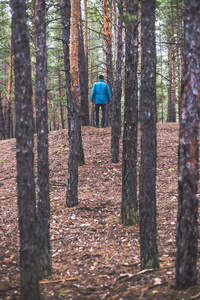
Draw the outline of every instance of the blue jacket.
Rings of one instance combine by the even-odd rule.
[[[94,84],[92,91],[91,98],[91,102],[95,101],[93,102],[96,104],[108,104],[106,103],[111,102],[111,97],[110,90],[108,84],[105,83],[103,79],[99,79],[99,81]]]

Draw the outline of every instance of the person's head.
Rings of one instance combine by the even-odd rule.
[[[99,75],[99,79],[104,79],[104,76],[103,75]]]

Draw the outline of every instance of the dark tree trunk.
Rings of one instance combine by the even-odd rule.
[[[0,94],[0,140],[3,140],[5,137],[5,133],[4,129],[5,131],[4,124],[4,119],[3,110],[2,103],[1,92]]]
[[[141,52],[141,92],[140,97],[141,109],[140,113],[141,121],[141,157],[140,180],[139,190],[140,206],[140,236],[141,258],[141,269],[158,268],[159,266],[157,244],[156,212],[156,158],[157,154],[156,125],[156,59],[155,36],[155,0],[151,0],[147,1],[143,0],[141,2]]]
[[[78,118],[74,116],[71,121],[71,126],[69,144],[70,152],[68,164],[68,179],[67,192],[66,203],[68,207],[73,207],[77,205],[78,203],[78,188],[77,190],[78,184],[78,160],[79,148],[77,144],[77,142],[79,139],[79,134],[78,136],[79,130],[79,122]]]
[[[175,103],[175,95],[173,87],[172,67],[173,66],[172,61],[173,61],[172,54],[172,37],[170,37],[169,40],[168,52],[168,56],[169,64],[168,62],[169,74],[169,80],[168,97],[168,107],[167,118],[167,122],[176,122],[176,118]]]
[[[79,58],[79,70],[80,74],[79,76],[80,80],[81,100],[81,124],[84,126],[88,126],[89,124],[89,114],[88,95],[88,69],[87,62],[84,49],[83,33],[82,24],[81,7],[80,10],[80,17],[79,36],[79,54],[78,52]]]
[[[62,39],[63,43],[64,59],[65,72],[66,86],[67,101],[68,123],[68,131],[70,137],[70,124],[71,98],[71,83],[70,68],[69,53],[70,33],[70,19],[71,11],[70,4],[70,0],[60,0],[61,21],[62,23]]]
[[[59,88],[59,100],[60,98],[59,103],[60,116],[61,124],[61,128],[63,129],[65,128],[65,124],[64,120],[63,111],[62,96],[61,80],[61,75],[60,70],[58,70],[58,74]]]
[[[178,198],[177,238],[176,276],[175,283],[176,288],[181,289],[186,289],[196,284],[197,278],[197,261],[198,239],[198,185],[199,173],[198,169],[199,157],[198,143],[199,131],[199,97],[200,75],[200,15],[200,5],[198,0],[191,1],[185,0],[184,41],[183,69],[182,92],[182,100],[180,112],[180,132],[179,147],[178,170],[178,187],[179,191]]]
[[[112,106],[112,113],[111,144],[112,162],[117,163],[119,160],[119,140],[121,133],[121,107],[122,85],[122,75],[121,77],[122,69],[123,45],[122,40],[122,28],[123,26],[121,17],[123,13],[123,1],[121,0],[119,4],[118,3],[119,16],[118,20],[117,37],[117,57],[116,62],[115,77],[113,93]]]
[[[122,220],[123,224],[128,225],[132,225],[136,223],[138,218],[137,213],[137,134],[138,112],[138,90],[137,77],[138,55],[138,34],[137,11],[137,5],[133,1],[127,0],[126,3],[126,10],[129,15],[129,18],[135,16],[135,21],[129,22],[131,21],[127,20],[126,27],[126,34],[125,67],[125,87],[124,122],[123,145],[123,154],[122,177],[122,199],[121,212]]]
[[[26,14],[26,5],[24,0],[11,0],[12,18],[13,45],[14,55],[15,94],[16,112],[16,148],[17,170],[18,207],[19,211],[20,250],[21,285],[21,299],[26,300],[33,300],[40,299],[39,282],[38,254],[37,245],[37,233],[36,210],[36,202],[34,176],[34,158],[33,129],[32,93],[30,55],[27,23]]]
[[[50,212],[49,183],[49,172],[48,149],[48,120],[47,97],[46,91],[47,79],[47,64],[46,41],[45,5],[45,0],[35,0],[36,28],[35,34],[36,38],[36,87],[35,91],[36,109],[36,119],[37,141],[38,179],[38,220],[39,226],[38,230],[39,246],[40,268],[40,279],[51,274],[52,261],[51,260],[51,254],[49,226]]]

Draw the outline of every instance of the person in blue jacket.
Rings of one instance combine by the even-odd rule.
[[[99,76],[99,81],[94,84],[92,89],[91,98],[91,102],[93,102],[95,103],[96,121],[96,127],[99,127],[99,109],[101,106],[102,112],[101,127],[104,128],[105,126],[105,121],[106,107],[111,101],[111,95],[110,90],[108,84],[104,82],[104,76],[102,75]]]

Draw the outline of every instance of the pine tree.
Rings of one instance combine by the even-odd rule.
[[[180,128],[179,145],[178,168],[178,206],[177,229],[177,243],[176,272],[175,287],[178,289],[186,289],[191,286],[196,284],[197,280],[198,234],[198,188],[199,170],[198,166],[199,158],[199,147],[198,143],[199,135],[199,97],[198,93],[200,84],[200,59],[199,55],[200,51],[200,6],[198,0],[191,1],[185,0],[184,36],[183,74],[182,87],[182,100],[180,112]]]
[[[137,13],[138,5],[132,1],[126,0],[126,28],[125,71],[125,96],[124,121],[123,144],[123,154],[122,177],[122,196],[121,215],[123,224],[128,225],[132,225],[136,223],[138,219],[137,210],[137,143],[138,109],[138,85],[137,80],[138,52],[138,30]]]
[[[39,282],[38,254],[37,243],[37,230],[36,207],[36,203],[34,175],[33,123],[32,98],[31,69],[29,43],[26,14],[26,4],[24,0],[11,0],[12,18],[13,45],[14,59],[15,91],[16,117],[16,147],[17,169],[17,181],[18,199],[19,221],[20,243],[20,263],[21,285],[21,299],[24,300],[30,299],[31,300],[40,299]]]
[[[141,160],[139,190],[140,223],[140,237],[141,259],[141,269],[154,268],[159,268],[157,241],[156,216],[156,156],[157,152],[156,131],[156,58],[155,35],[155,0],[149,0],[147,4],[146,0],[142,0],[141,5],[141,84],[140,101],[141,107],[140,111],[141,125]]]
[[[49,172],[48,149],[48,122],[47,99],[47,64],[46,41],[45,5],[45,0],[35,0],[36,28],[35,32],[36,40],[36,88],[35,92],[36,106],[36,119],[37,141],[37,150],[38,172],[38,224],[39,228],[38,232],[40,267],[40,279],[51,274],[51,268],[52,264],[51,259],[50,234],[50,227],[49,223],[50,217],[50,209],[49,186]]]

